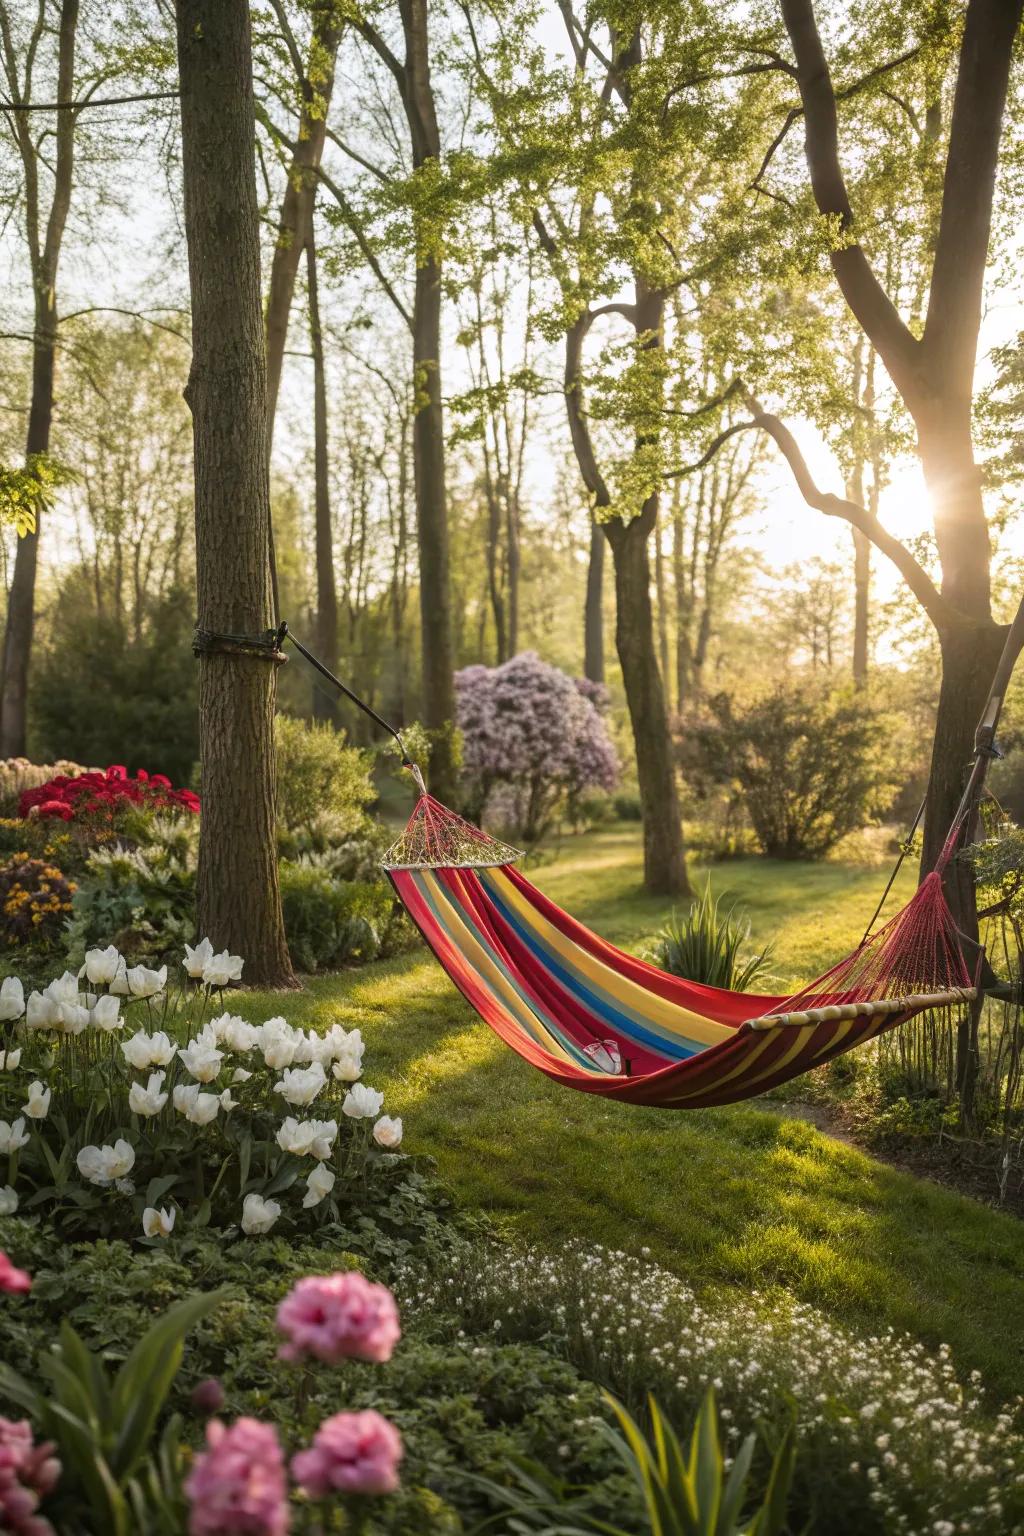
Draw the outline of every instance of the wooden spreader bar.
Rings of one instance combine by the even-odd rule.
[[[928,993],[908,994],[898,998],[888,998],[831,1005],[800,1011],[771,1014],[747,1020],[743,1026],[758,1031],[787,1027],[799,1027],[892,1013],[915,1012],[925,1009],[974,1000],[978,996],[976,988],[966,987]]]

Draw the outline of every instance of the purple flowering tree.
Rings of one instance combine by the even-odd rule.
[[[529,844],[540,839],[560,806],[573,803],[586,789],[612,789],[617,781],[618,761],[602,711],[607,698],[596,696],[592,685],[574,679],[527,651],[494,668],[476,664],[456,673],[457,720],[463,736],[463,769],[466,806],[473,819],[481,820],[489,807],[501,802],[518,838]]]

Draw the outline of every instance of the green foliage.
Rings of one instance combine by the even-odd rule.
[[[296,967],[309,972],[375,959],[395,946],[404,929],[390,885],[380,878],[370,882],[338,879],[328,866],[308,858],[296,864],[284,859],[280,866],[282,903],[289,948]]]
[[[191,653],[192,595],[176,590],[154,606],[147,625],[140,636],[132,636],[114,619],[98,619],[73,588],[56,604],[50,637],[34,660],[31,696],[32,726],[39,753],[72,757],[98,763],[123,762],[133,774],[138,768],[165,773],[175,784],[190,782],[198,755],[197,666]]]
[[[290,832],[313,829],[320,823],[328,823],[336,840],[364,829],[366,821],[365,809],[377,796],[370,778],[370,760],[363,752],[346,744],[344,736],[328,724],[279,715],[275,723],[277,770],[278,816],[283,827]]]
[[[199,829],[197,817],[158,817],[134,809],[125,816],[125,837],[111,846],[94,849],[88,855],[79,885],[73,898],[66,939],[70,964],[80,965],[87,949],[114,944],[131,963],[161,962],[195,936],[195,887]]]
[[[639,795],[635,793],[619,792],[612,796],[612,806],[615,817],[621,821],[634,822],[642,822],[642,808]]]
[[[709,876],[702,893],[681,918],[676,912],[655,939],[652,952],[654,961],[661,969],[703,984],[738,991],[751,991],[754,982],[766,972],[771,956],[771,944],[745,958],[742,952],[750,937],[751,923],[734,904],[722,911],[723,895],[713,895]]]
[[[154,1442],[157,1425],[181,1366],[185,1334],[222,1301],[222,1292],[191,1295],[172,1307],[148,1328],[116,1372],[111,1373],[101,1353],[90,1349],[66,1319],[61,1320],[56,1344],[36,1360],[36,1370],[47,1385],[36,1385],[7,1365],[0,1365],[0,1396],[27,1413],[38,1431],[57,1446],[62,1468],[55,1513],[63,1512],[78,1526],[87,1511],[91,1529],[115,1536],[133,1536],[150,1530],[171,1533],[181,1530],[180,1478],[184,1467],[179,1452],[180,1420],[170,1419],[157,1446]]]
[[[608,1397],[620,1427],[606,1432],[638,1484],[644,1507],[644,1524],[626,1530],[580,1508],[579,1494],[535,1465],[519,1465],[516,1486],[502,1491],[513,1514],[509,1528],[516,1533],[541,1532],[548,1536],[689,1536],[780,1536],[787,1526],[786,1511],[796,1445],[796,1433],[791,1427],[774,1457],[765,1491],[753,1510],[749,1485],[756,1436],[747,1435],[727,1470],[722,1449],[714,1389],[709,1387],[696,1418],[687,1455],[653,1396],[649,1401],[651,1433],[649,1438],[621,1403]]]
[[[828,692],[806,685],[782,685],[745,707],[722,693],[710,699],[707,716],[684,724],[681,748],[684,765],[707,786],[723,786],[744,805],[763,853],[783,860],[822,857],[846,834],[868,824],[891,805],[899,782],[899,767],[889,746],[890,723],[868,700],[853,692]]]
[[[30,455],[24,467],[10,467],[0,464],[0,524],[13,525],[20,537],[36,531],[38,514],[53,508],[57,489],[72,479],[71,471],[47,453]]]

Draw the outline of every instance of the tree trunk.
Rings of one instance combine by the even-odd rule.
[[[854,683],[858,688],[863,687],[867,680],[869,661],[870,552],[870,542],[859,529],[852,530],[854,550],[854,624],[852,670]]]
[[[667,710],[671,707],[670,690],[670,683],[667,587],[665,569],[665,560],[662,546],[661,529],[656,526],[654,533],[655,571],[655,585],[657,604],[657,631],[659,660]]]
[[[306,243],[309,321],[314,379],[314,453],[315,555],[317,586],[316,642],[319,655],[332,672],[337,670],[339,646],[338,635],[338,605],[334,566],[332,514],[330,498],[326,386],[323,341],[320,317],[317,260],[315,236],[311,223]],[[315,717],[338,726],[338,710],[336,697],[313,684],[313,713]]]
[[[441,268],[432,258],[417,267],[413,321],[414,380],[419,407],[413,422],[414,478],[418,535],[424,722],[433,735],[430,765],[431,790],[439,799],[453,803],[457,790],[452,724],[455,716],[449,547],[440,366]]]
[[[510,656],[517,655],[519,647],[519,623],[521,568],[520,522],[519,486],[513,484],[509,474],[505,501],[506,509],[507,580],[508,610],[508,648]]]
[[[49,451],[53,413],[57,332],[56,280],[63,236],[71,199],[74,158],[75,113],[58,112],[53,145],[47,147],[47,162],[53,173],[53,192],[42,241],[39,199],[40,147],[29,132],[29,113],[15,114],[15,133],[23,165],[29,259],[33,277],[34,309],[32,388],[26,439],[26,460]],[[18,539],[6,620],[0,688],[0,756],[24,756],[26,747],[28,677],[34,631],[34,607],[41,511],[36,509],[36,530]],[[73,99],[75,54],[79,14],[79,0],[62,0],[58,33],[57,100]]]
[[[643,826],[645,888],[652,894],[689,897],[692,893],[687,874],[680,812],[663,685],[658,665],[651,597],[651,576],[648,539],[656,518],[656,501],[652,497],[640,515],[627,524],[614,517],[604,525],[613,555],[616,597],[616,642],[635,744]]]
[[[248,0],[177,0],[185,225],[192,301],[193,355],[186,396],[193,417],[198,619],[201,631],[256,636],[266,631],[271,619],[269,474],[265,344],[261,304],[259,218],[255,180],[255,130]],[[263,656],[214,650],[200,657],[200,733],[202,806],[197,895],[199,932],[246,959],[245,980],[264,985],[295,985],[282,920],[276,847],[276,777],[274,747],[275,664]]]
[[[34,606],[41,514],[37,508],[36,530],[18,538],[8,605],[4,644],[2,692],[0,699],[0,755],[6,758],[26,755],[28,673],[34,630]],[[37,302],[30,413],[26,441],[26,458],[48,452],[52,422],[55,366],[56,322],[53,288],[37,296]]]
[[[591,528],[586,587],[584,622],[584,677],[593,682],[603,684],[605,679],[603,591],[605,554],[605,536],[601,524],[593,520]]]

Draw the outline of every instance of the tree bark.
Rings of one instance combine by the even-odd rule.
[[[595,520],[591,524],[587,574],[584,619],[584,676],[592,682],[603,684],[605,680],[603,589],[604,585],[605,537],[601,525]]]
[[[57,334],[57,271],[72,191],[75,115],[68,111],[57,114],[53,165],[54,185],[44,236],[39,194],[39,152],[29,129],[29,113],[13,113],[16,137],[23,166],[26,230],[34,296],[32,388],[26,439],[26,460],[49,451],[53,415]],[[36,508],[36,529],[18,539],[6,620],[0,688],[0,757],[24,756],[26,747],[28,679],[34,633],[35,601],[41,510]],[[58,33],[57,89],[59,100],[73,100],[75,53],[79,12],[78,0],[62,0]],[[15,60],[8,59],[8,76],[13,74]],[[5,53],[10,36],[5,25]]]
[[[627,523],[615,517],[603,525],[613,552],[616,599],[616,643],[635,744],[644,840],[644,885],[652,894],[688,897],[692,894],[687,874],[680,810],[670,740],[664,688],[658,664],[651,598],[651,574],[648,541],[657,516],[657,500],[651,497],[640,516]]]
[[[186,396],[193,417],[198,618],[201,631],[258,636],[271,623],[270,528],[266,362],[260,279],[259,216],[255,179],[255,127],[248,0],[176,0],[180,82],[184,203],[192,303],[193,355]],[[276,776],[274,747],[275,665],[261,656],[214,651],[200,657],[200,731],[202,806],[197,895],[199,929],[215,944],[244,956],[246,981],[271,986],[294,985],[282,919],[276,847]]]
[[[316,641],[319,655],[331,671],[337,671],[339,649],[338,628],[338,605],[334,563],[334,548],[329,476],[329,456],[326,383],[323,341],[320,316],[316,240],[311,222],[306,242],[309,324],[314,376],[314,460],[315,556],[317,587]],[[338,726],[338,709],[335,695],[313,685],[313,713],[315,717]]]

